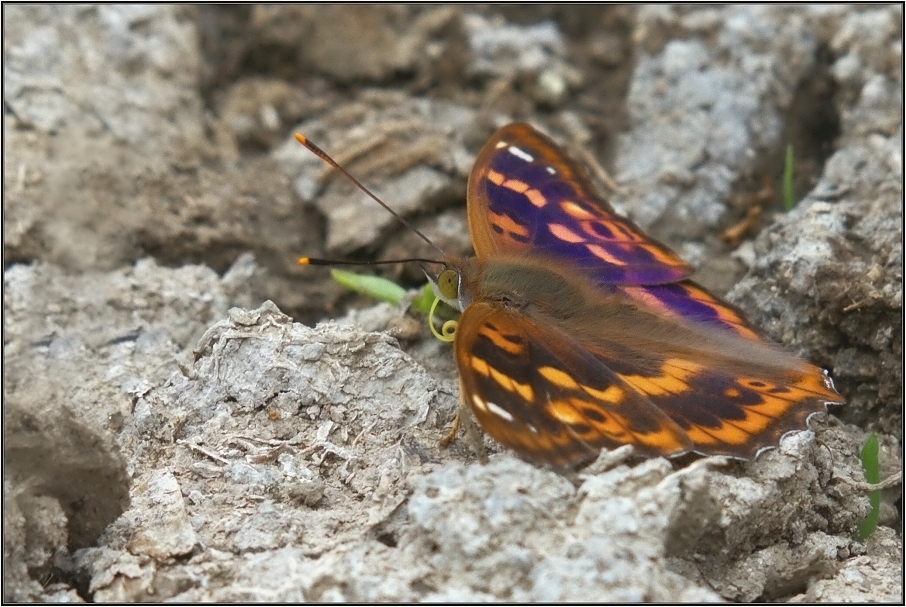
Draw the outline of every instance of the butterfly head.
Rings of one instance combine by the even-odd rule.
[[[457,260],[448,260],[444,262],[442,270],[438,273],[433,272],[423,263],[422,267],[437,298],[453,308],[461,312],[471,303],[471,298],[468,293],[468,289],[463,288],[463,277],[462,264]]]

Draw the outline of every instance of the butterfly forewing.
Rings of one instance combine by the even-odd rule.
[[[516,123],[500,129],[479,153],[469,181],[468,195],[470,230],[477,257],[505,254],[531,253],[567,260],[576,268],[602,284],[614,285],[621,284],[649,285],[673,282],[691,275],[691,268],[667,248],[649,237],[630,221],[615,214],[609,204],[598,195],[579,167],[551,140],[526,124]]]
[[[620,286],[615,289],[649,309],[656,310],[667,316],[691,322],[700,323],[731,332],[741,337],[755,341],[761,341],[765,337],[763,331],[756,327],[734,306],[721,300],[693,281],[684,280],[673,284],[645,286]]]

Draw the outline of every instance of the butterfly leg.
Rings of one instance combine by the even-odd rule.
[[[466,440],[479,462],[483,465],[488,464],[488,457],[484,442],[482,433],[471,413],[463,410],[463,404],[460,407],[460,419],[466,433]]]
[[[469,411],[466,411],[462,403],[459,408],[453,421],[452,427],[450,431],[441,441],[442,447],[446,447],[452,442],[461,425],[465,431],[465,440],[469,445],[474,454],[481,464],[488,464],[488,458],[482,435],[475,421],[472,417]]]
[[[461,409],[462,408],[458,409],[453,421],[451,429],[448,433],[440,442],[441,446],[448,447],[451,442],[455,439],[455,436],[458,431],[460,426],[461,416]]]

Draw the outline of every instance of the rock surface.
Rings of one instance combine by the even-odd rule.
[[[444,7],[313,7],[20,6],[4,10],[5,197],[4,202],[4,601],[690,601],[902,601],[902,486],[885,491],[878,531],[863,543],[854,534],[869,509],[858,452],[869,430],[880,434],[883,477],[902,469],[902,7]],[[448,348],[427,336],[421,321],[388,304],[341,314],[353,301],[321,273],[293,266],[299,254],[370,258],[433,255],[433,250],[329,171],[291,139],[300,128],[447,252],[469,252],[462,195],[474,155],[496,126],[513,119],[532,120],[592,164],[600,157],[618,185],[614,203],[700,268],[700,281],[731,298],[782,344],[830,370],[848,404],[752,461],[639,459],[618,449],[578,473],[560,474],[524,463],[486,439],[491,462],[480,465],[464,439],[439,447],[457,408],[459,386]],[[781,213],[779,178],[787,142],[797,152],[796,208]],[[717,237],[758,207],[760,218],[732,255]]]

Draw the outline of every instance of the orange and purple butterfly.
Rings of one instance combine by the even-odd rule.
[[[692,268],[626,218],[619,216],[595,189],[582,170],[557,144],[528,124],[514,123],[499,129],[479,153],[469,179],[467,194],[468,217],[475,258],[443,258],[440,272],[426,271],[438,298],[462,312],[455,331],[454,354],[460,377],[462,403],[491,437],[530,461],[559,468],[581,465],[595,459],[601,451],[629,444],[643,456],[676,456],[690,452],[748,458],[777,445],[786,433],[807,429],[809,418],[842,401],[825,371],[783,351],[747,320],[742,312],[690,280]],[[301,143],[335,166],[325,153],[297,134]]]

